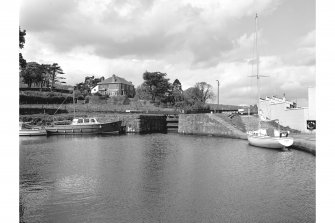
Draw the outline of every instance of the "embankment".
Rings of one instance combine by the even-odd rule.
[[[225,137],[243,139],[247,139],[247,135],[246,132],[258,129],[258,118],[253,116],[243,116],[228,114],[221,114],[217,113],[215,114],[183,114],[179,115],[179,120],[178,133],[183,134],[207,135],[216,136],[221,136]],[[316,153],[315,139],[315,135],[309,134],[297,134],[298,131],[292,130],[287,127],[281,127],[282,129],[289,130],[294,133],[296,133],[291,136],[294,138],[294,143],[291,148],[311,153],[315,155]],[[261,128],[276,128],[275,124],[267,122],[261,122]]]
[[[183,134],[207,135],[228,137],[231,138],[247,139],[244,126],[239,116],[230,116],[223,114],[179,114],[179,120],[178,133]]]

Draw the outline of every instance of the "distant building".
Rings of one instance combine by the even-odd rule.
[[[258,112],[262,120],[274,120],[278,119],[279,123],[283,126],[289,126],[290,128],[298,130],[304,132],[308,132],[312,131],[308,126],[310,121],[316,122],[315,117],[315,88],[308,88],[308,95],[309,107],[300,107],[294,102],[286,100],[286,97],[280,98],[275,96],[271,97],[267,97],[264,99],[261,98],[259,104],[259,108]]]
[[[113,73],[112,77],[108,78],[101,82],[100,82],[96,84],[98,85],[91,89],[91,93],[95,93],[99,92],[100,94],[105,95],[116,96],[125,95],[131,98],[135,96],[135,89],[133,84],[123,78],[119,77],[114,74]]]

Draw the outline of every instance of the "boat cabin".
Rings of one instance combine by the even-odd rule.
[[[75,125],[80,125],[95,124],[99,124],[99,122],[95,119],[97,118],[75,118],[74,120],[73,118],[72,124]]]

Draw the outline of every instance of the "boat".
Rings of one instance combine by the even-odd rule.
[[[102,123],[97,121],[97,119],[92,117],[82,117],[78,118],[74,118],[71,123],[64,123],[66,122],[59,123],[55,122],[51,125],[45,127],[46,133],[49,135],[63,135],[86,134],[108,134],[119,133],[121,128],[121,121],[117,121]]]
[[[275,135],[274,133],[273,135],[268,133],[268,130],[272,130],[270,129],[259,129],[257,130],[248,132],[248,138],[249,144],[254,146],[266,148],[277,149],[283,149],[292,145],[294,141],[292,137],[288,137],[288,133],[286,132],[281,132],[278,130],[274,130]]]
[[[72,121],[62,121],[54,122],[50,125],[45,127],[47,135],[64,135],[87,134],[107,134],[120,133],[121,129],[121,121],[115,121],[102,123],[97,121],[96,117],[76,117],[75,110],[74,106],[74,117]],[[75,92],[73,88],[73,104],[75,100]],[[54,114],[58,111],[58,107]],[[60,106],[64,103],[65,99]]]
[[[280,132],[280,130],[272,129],[262,129],[260,123],[260,115],[261,113],[259,109],[260,102],[260,98],[259,81],[260,77],[265,77],[267,76],[259,75],[259,57],[257,43],[257,24],[258,16],[256,13],[255,22],[256,26],[255,30],[256,58],[256,75],[249,76],[252,77],[256,77],[257,81],[257,85],[258,101],[257,100],[258,106],[258,130],[254,131],[248,131],[247,136],[249,144],[258,147],[277,149],[283,149],[292,145],[294,141],[293,138],[288,136],[289,132]]]
[[[34,127],[28,124],[29,123],[19,122],[19,136],[45,136],[47,134],[45,129],[44,129],[40,127]]]

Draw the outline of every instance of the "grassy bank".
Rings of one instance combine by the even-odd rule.
[[[151,112],[174,113],[176,113],[176,110],[172,108],[168,108],[156,107],[150,104],[143,104],[139,103],[132,103],[128,105],[101,104],[78,104],[80,103],[74,104],[61,104],[63,105],[57,104],[22,104],[21,103],[20,108],[32,109],[41,109],[41,113],[43,113],[43,109],[55,109],[66,110],[70,113],[73,113],[74,109],[77,112],[93,113],[96,112],[118,112],[120,113],[125,112],[128,110],[132,111]]]

